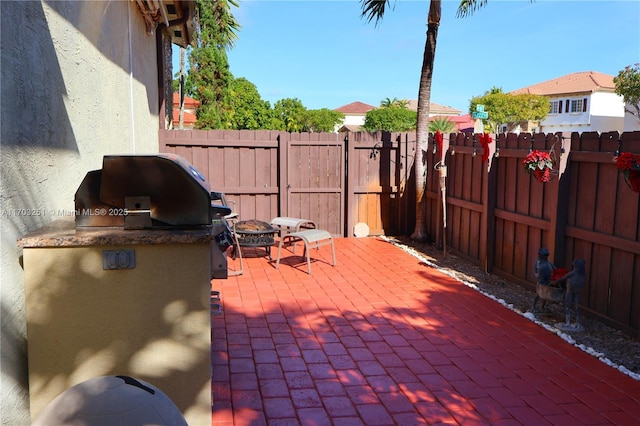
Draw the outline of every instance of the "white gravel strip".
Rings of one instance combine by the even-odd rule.
[[[400,248],[415,257],[429,266],[451,277],[497,302],[540,326],[557,335],[564,340],[580,349],[588,354],[593,356],[608,365],[631,377],[636,380],[640,381],[640,374],[631,371],[623,365],[619,365],[606,358],[604,354],[582,344],[577,344],[575,340],[568,334],[556,328],[538,320],[534,314],[530,312],[523,312],[512,305],[482,290],[474,284],[458,278],[445,269],[440,267],[426,258],[418,251],[405,245],[392,240],[385,236],[381,236],[380,238]]]

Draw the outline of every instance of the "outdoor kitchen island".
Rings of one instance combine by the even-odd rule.
[[[96,377],[110,375],[125,375],[151,383],[167,395],[176,405],[190,425],[211,424],[211,316],[210,312],[211,244],[214,237],[210,229],[179,229],[127,230],[107,227],[84,230],[76,229],[73,218],[59,220],[20,239],[17,244],[23,249],[27,325],[29,384],[32,421],[57,396],[72,386]]]

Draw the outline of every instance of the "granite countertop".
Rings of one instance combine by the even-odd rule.
[[[24,248],[99,246],[114,245],[166,244],[171,243],[208,243],[212,241],[213,237],[210,229],[159,229],[137,230],[126,230],[119,228],[94,228],[76,229],[74,218],[65,218],[53,222],[18,239],[17,243],[19,247]]]

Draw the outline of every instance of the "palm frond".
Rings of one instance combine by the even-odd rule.
[[[461,0],[459,7],[456,14],[456,17],[461,18],[467,17],[472,15],[475,11],[485,6],[488,0]]]
[[[232,13],[231,6],[238,7],[239,3],[235,0],[215,0],[212,4],[212,11],[216,19],[219,30],[219,35],[222,42],[222,46],[226,49],[233,48],[238,38],[238,31],[242,28],[238,21]]]
[[[451,121],[446,117],[438,116],[430,120],[429,125],[429,131],[432,132],[439,131],[443,133],[451,133],[457,130],[457,127],[455,123]]]
[[[361,0],[362,6],[362,12],[361,17],[366,19],[368,23],[375,19],[375,25],[377,25],[382,19],[386,10],[387,6],[390,6],[390,0]],[[395,6],[391,6],[392,10]]]

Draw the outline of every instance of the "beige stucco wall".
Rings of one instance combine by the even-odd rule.
[[[205,425],[211,422],[211,338],[209,242],[189,243],[138,244],[134,241],[125,245],[97,245],[74,247],[40,247],[24,249],[26,304],[29,344],[29,372],[31,415],[34,420],[53,399],[72,386],[93,378],[108,375],[128,375],[155,385],[174,402],[190,425]],[[135,257],[135,267],[129,269],[103,270],[103,250],[131,250]]]
[[[29,424],[27,385],[24,297],[24,275],[19,263],[20,251],[15,247],[17,238],[59,217],[62,211],[72,210],[74,193],[87,171],[101,168],[103,154],[158,152],[158,99],[155,36],[146,35],[146,28],[134,1],[25,1],[20,2],[0,2],[1,27],[2,107],[0,173],[1,252],[0,257],[0,301],[2,332],[1,420],[3,425]]]

